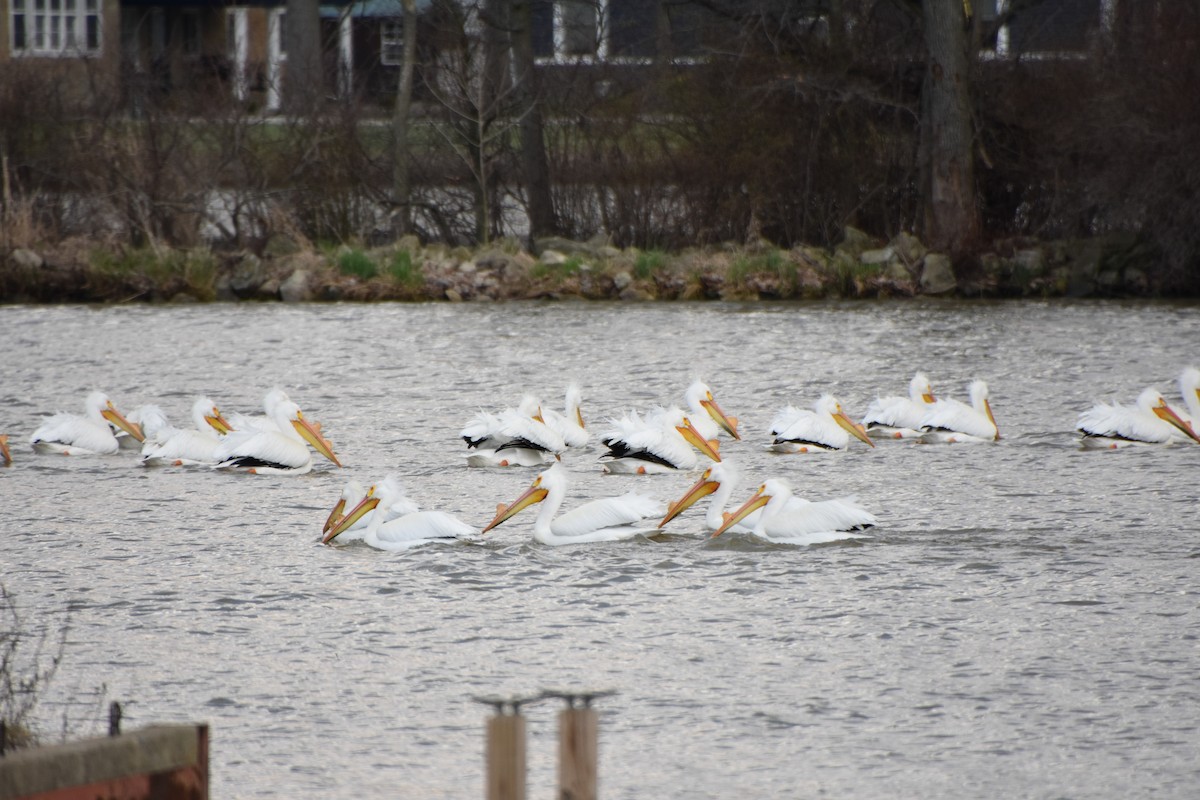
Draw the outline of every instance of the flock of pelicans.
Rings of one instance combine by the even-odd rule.
[[[574,384],[567,389],[565,411],[557,412],[528,395],[518,406],[493,413],[480,411],[461,431],[471,467],[544,467],[528,488],[510,504],[499,506],[495,516],[481,531],[442,511],[420,510],[392,475],[365,489],[355,481],[347,483],[323,526],[322,542],[361,540],[378,549],[397,550],[431,542],[474,538],[498,526],[532,505],[542,505],[533,524],[533,538],[547,545],[616,541],[658,533],[675,517],[710,494],[704,523],[714,538],[732,530],[776,543],[809,544],[859,536],[877,520],[852,497],[812,502],[796,497],[783,479],[766,479],[737,510],[725,511],[740,479],[736,467],[720,456],[720,437],[740,438],[737,419],[725,413],[706,384],[697,380],[684,393],[684,407],[658,407],[613,418],[600,438],[606,450],[601,459],[605,472],[628,474],[673,473],[707,467],[684,495],[669,505],[637,492],[590,501],[559,515],[567,490],[567,473],[560,460],[565,452],[586,446],[591,439],[580,410],[581,394]],[[125,417],[102,391],[87,395],[84,416],[60,413],[46,418],[29,439],[34,452],[73,455],[114,453],[137,446],[142,465],[193,465],[266,474],[301,474],[313,469],[313,451],[341,467],[332,444],[281,389],[271,389],[263,399],[264,416],[224,415],[208,397],[194,401],[191,428],[174,428],[157,405],[142,406]],[[1001,438],[983,380],[969,384],[969,403],[935,397],[928,378],[919,373],[911,380],[908,396],[877,397],[861,421],[851,420],[835,397],[823,394],[811,410],[788,406],[771,420],[769,450],[786,453],[844,450],[856,439],[873,448],[877,439],[913,439],[924,442],[984,442]],[[1156,388],[1143,389],[1134,405],[1098,403],[1080,415],[1077,424],[1083,447],[1115,448],[1138,444],[1200,443],[1200,370],[1189,366],[1178,379],[1184,407],[1175,410]],[[7,436],[0,435],[0,463],[12,464]]]

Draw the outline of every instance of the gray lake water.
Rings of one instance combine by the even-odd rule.
[[[104,699],[124,702],[127,728],[161,722],[210,722],[214,798],[458,798],[482,796],[484,709],[473,694],[531,694],[546,688],[615,690],[600,702],[600,793],[607,798],[845,797],[934,798],[1194,798],[1200,779],[1200,528],[1196,516],[1200,445],[1084,452],[1072,432],[1077,414],[1099,398],[1131,400],[1148,384],[1178,402],[1177,375],[1200,357],[1200,306],[1164,304],[879,302],[795,306],[758,304],[214,305],[187,307],[0,307],[0,429],[14,439],[16,464],[0,471],[0,505],[6,511],[0,573],[31,627],[71,625],[62,667],[39,709],[45,732],[98,733]],[[432,546],[396,553],[319,544],[320,527],[348,477],[367,483],[395,471],[426,508],[442,508],[479,527],[528,485],[536,470],[466,468],[458,432],[476,410],[512,405],[528,390],[559,406],[568,380],[580,382],[592,431],[623,410],[675,402],[698,375],[741,422],[745,440],[722,445],[747,478],[739,498],[768,476],[784,476],[810,500],[854,494],[880,518],[870,538],[808,547],[769,546],[734,536],[706,539],[699,509],[687,512],[656,539],[551,549],[532,542],[530,511],[489,533],[480,545]],[[305,477],[254,476],[183,468],[139,468],[133,455],[70,458],[32,454],[26,442],[43,414],[79,408],[88,389],[103,388],[123,410],[156,402],[183,425],[195,394],[209,393],[225,411],[256,412],[270,387],[284,387],[334,443],[346,468],[322,462]],[[902,394],[914,370],[926,370],[939,394],[963,398],[970,378],[988,380],[1002,441],[985,445],[854,444],[846,453],[784,456],[765,452],[769,419],[786,403],[809,404],[829,390],[858,418],[877,394]],[[575,502],[637,488],[670,501],[696,476],[602,476],[595,439],[587,452],[566,454]],[[528,707],[530,797],[554,795],[557,702]]]

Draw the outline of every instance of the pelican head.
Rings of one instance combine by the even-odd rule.
[[[685,394],[685,400],[689,408],[696,412],[702,410],[710,416],[718,425],[735,439],[741,438],[737,430],[738,422],[737,418],[727,415],[715,401],[711,390],[703,381],[697,380],[689,388]]]
[[[575,422],[581,429],[586,427],[581,413],[582,394],[578,384],[572,383],[566,388],[565,399],[565,409],[568,416],[574,419]]]
[[[323,535],[322,542],[327,544],[339,535],[350,528],[368,513],[372,511],[381,503],[382,498],[376,495],[376,486],[372,485],[358,504],[348,513],[343,516],[330,527]]]
[[[1184,369],[1179,379],[1179,388],[1185,404],[1193,417],[1200,417],[1200,370],[1195,367],[1189,367]]]
[[[848,433],[871,447],[876,446],[866,432],[863,426],[850,419],[837,399],[831,395],[827,394],[820,397],[816,406],[816,410],[829,414],[837,425],[845,429]]]
[[[305,418],[303,413],[297,404],[289,400],[279,402],[275,409],[276,414],[281,418],[279,422],[281,429],[286,427],[283,422],[290,423],[297,433],[319,453],[337,466],[342,466],[332,449],[332,443],[321,435],[319,423],[311,422]]]
[[[777,479],[771,479],[760,485],[755,492],[740,508],[733,512],[725,514],[723,523],[711,536],[715,539],[727,530],[740,522],[756,510],[767,505],[774,496],[782,493],[783,487]]]
[[[929,378],[923,373],[919,372],[915,374],[910,383],[909,390],[910,399],[916,402],[921,402],[928,405],[934,403],[936,399]]]
[[[93,391],[88,396],[85,402],[89,415],[112,424],[124,431],[139,441],[144,441],[145,437],[139,425],[129,420],[117,410],[107,395],[99,391]]]
[[[994,439],[998,441],[1001,437],[989,401],[989,390],[987,384],[982,380],[976,379],[969,384],[968,391],[969,396],[972,405],[975,409],[986,415],[995,430],[995,434]]]
[[[685,415],[682,418],[680,423],[674,426],[675,430],[690,444],[714,462],[722,461],[719,452],[719,444],[714,440],[706,440]]]
[[[657,527],[663,527],[678,515],[704,497],[717,491],[721,486],[726,485],[732,488],[740,479],[737,471],[728,461],[722,461],[714,464],[705,470],[698,480],[692,485],[682,497],[670,506],[666,515]]]
[[[481,534],[485,534],[526,508],[544,501],[549,494],[551,489],[562,484],[563,478],[560,464],[556,463],[536,477],[532,483],[518,498],[508,505],[500,504],[497,508],[497,512],[492,521],[482,529]]]
[[[1191,424],[1181,418],[1178,414],[1166,401],[1161,392],[1153,388],[1147,388],[1138,396],[1137,405],[1144,410],[1148,411],[1179,430],[1186,436],[1200,444],[1200,439]]]
[[[229,422],[224,418],[216,404],[210,398],[201,396],[195,400],[192,410],[193,421],[197,430],[205,430],[207,425],[219,434],[224,435],[234,430]]]
[[[357,480],[350,480],[344,485],[338,500],[335,504],[322,528],[323,534],[327,533],[343,519],[345,510],[348,505],[360,503],[368,494]]]

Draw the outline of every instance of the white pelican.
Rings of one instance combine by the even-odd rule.
[[[694,485],[670,507],[666,515],[659,524],[660,528],[703,497],[712,494],[704,520],[706,528],[711,532],[722,528],[725,524],[725,508],[740,479],[739,473],[727,460],[708,468]],[[784,510],[789,517],[803,518],[813,531],[850,531],[876,525],[876,517],[861,507],[853,497],[813,502],[791,495]],[[740,521],[726,528],[736,532],[749,533],[755,530],[764,512],[755,507]]]
[[[946,398],[937,400],[921,422],[923,432],[921,440],[925,442],[974,442],[999,440],[1000,436],[988,399],[988,386],[983,380],[974,380],[969,384],[968,391],[971,402],[970,407],[958,400]]]
[[[140,440],[144,438],[139,427],[118,412],[109,398],[103,392],[92,391],[85,400],[86,416],[59,413],[45,419],[32,435],[30,441],[35,451],[46,453],[61,453],[67,455],[92,454],[116,454],[120,447],[112,425]]]
[[[280,404],[291,400],[283,389],[273,388],[265,393],[263,400],[263,408],[265,416],[247,416],[234,411],[228,416],[229,424],[233,430],[245,432],[252,431],[281,431],[275,420],[275,408]]]
[[[1181,436],[1200,443],[1200,438],[1190,425],[1180,417],[1176,411],[1169,406],[1161,392],[1151,386],[1140,393],[1134,408],[1116,403],[1110,404],[1099,403],[1079,415],[1077,429],[1083,434],[1082,443],[1084,447],[1113,449],[1136,444],[1161,444],[1177,441]]]
[[[164,433],[172,428],[166,415],[162,408],[155,404],[148,404],[137,407],[126,416],[131,423],[135,423],[142,434],[141,440],[122,430],[114,431],[120,449],[140,449],[149,441],[157,440]]]
[[[589,501],[560,516],[556,516],[565,496],[567,484],[565,468],[558,462],[539,475],[525,492],[508,506],[500,506],[495,517],[481,532],[486,533],[530,505],[543,502],[534,523],[534,539],[550,546],[626,540],[641,535],[652,535],[658,532],[653,520],[665,513],[665,505],[658,500],[632,492],[621,496]]]
[[[761,512],[751,531],[753,535],[773,543],[807,545],[852,538],[863,538],[864,534],[853,532],[853,528],[875,524],[874,516],[854,504],[851,498],[839,502],[855,507],[856,514],[844,517],[840,510],[820,509],[821,503],[795,505],[791,503],[794,494],[783,479],[770,479],[761,484],[752,497],[734,513],[725,515],[725,521],[711,534],[714,538],[735,527],[760,508]],[[855,517],[864,520],[860,523],[847,525],[847,521]]]
[[[380,509],[376,506],[362,515],[360,519],[342,527],[338,537],[341,542],[364,539],[366,529],[376,513],[383,513],[385,522],[420,510],[418,504],[405,496],[396,479],[389,475],[380,484],[380,488],[374,494],[382,499],[385,493],[398,497],[390,505]],[[368,496],[367,491],[358,481],[352,479],[345,484],[337,502],[331,511],[322,529],[322,535],[326,534],[346,518],[348,508],[351,512]]]
[[[1188,367],[1183,370],[1179,379],[1179,389],[1187,411],[1178,412],[1180,417],[1195,431],[1200,427],[1200,370],[1195,367]]]
[[[540,416],[543,422],[564,439],[567,448],[580,448],[586,446],[590,438],[583,419],[581,410],[582,396],[579,386],[573,383],[567,386],[565,397],[565,408],[563,413],[547,408],[540,409]]]
[[[602,441],[608,449],[602,457],[604,472],[620,474],[656,474],[695,469],[699,463],[697,450],[713,461],[721,461],[717,441],[704,438],[681,409],[675,408],[666,409],[656,408],[644,417],[633,411],[618,419],[610,419],[610,429],[603,434]]]
[[[708,385],[700,380],[695,380],[685,392],[685,402],[690,412],[689,419],[705,439],[716,439],[722,429],[735,439],[741,438],[737,430],[738,421],[736,417],[728,416],[715,401]]]
[[[194,429],[178,429],[170,426],[152,439],[148,436],[141,450],[141,463],[148,466],[161,464],[182,465],[212,465],[218,463],[217,451],[222,442],[221,436],[232,431],[230,424],[222,415],[215,403],[209,397],[198,397],[192,406],[191,415]]]
[[[935,400],[930,381],[925,374],[917,372],[910,382],[908,397],[894,396],[878,397],[872,401],[862,421],[869,436],[873,438],[904,439],[916,438],[921,435],[920,426]]]
[[[327,544],[350,530],[370,512],[370,519],[361,538],[368,545],[382,550],[397,551],[432,542],[472,538],[479,532],[475,528],[442,511],[414,511],[386,520],[387,515],[376,508],[393,509],[398,505],[411,506],[411,502],[406,499],[403,489],[394,477],[389,476],[385,480],[369,488],[359,504],[324,534],[322,541]]]
[[[299,407],[292,400],[278,402],[274,409],[274,422],[279,431],[266,430],[234,431],[225,436],[216,450],[217,468],[244,468],[253,473],[268,474],[304,474],[312,469],[312,458],[306,442],[338,467],[342,466],[333,451],[331,443],[322,437],[317,424],[306,420]]]
[[[518,406],[497,413],[479,412],[460,433],[468,447],[467,462],[469,466],[483,467],[494,466],[540,466],[557,459],[566,447],[563,437],[542,420],[539,401],[531,395],[525,395]]]
[[[2,462],[3,466],[10,466],[12,463],[11,453],[8,444],[8,438],[7,434],[0,434],[0,462]]]
[[[864,430],[849,418],[836,398],[829,394],[824,394],[817,401],[813,409],[801,409],[790,405],[778,412],[771,424],[770,432],[773,440],[768,449],[783,453],[798,453],[823,452],[847,449],[852,435],[871,447],[875,446]]]

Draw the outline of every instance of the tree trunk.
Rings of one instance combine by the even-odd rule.
[[[285,106],[293,114],[313,113],[324,96],[322,58],[320,37],[319,0],[287,0],[285,37],[287,56],[287,69],[284,85]]]
[[[548,161],[546,155],[540,87],[535,67],[532,36],[532,0],[514,0],[512,15],[513,33],[511,41],[515,86],[519,109],[522,114],[520,125],[521,163],[527,199],[531,239],[557,234]]]
[[[392,201],[393,207],[393,233],[398,238],[412,232],[412,223],[409,128],[416,54],[417,24],[417,0],[401,0],[404,13],[403,24],[403,53],[392,123],[393,137]]]
[[[928,60],[921,100],[920,158],[924,204],[924,237],[930,248],[945,252],[953,258],[965,255],[979,241],[981,222],[974,182],[970,84],[967,50],[969,39],[962,0],[924,0],[922,4]]]

